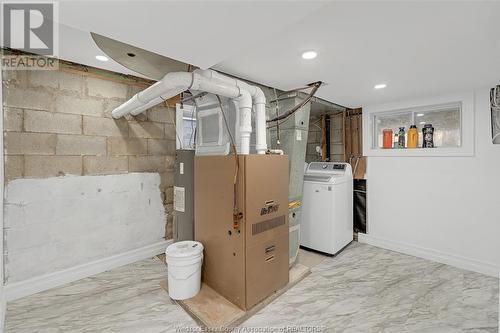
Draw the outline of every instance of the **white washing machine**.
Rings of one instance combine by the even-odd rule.
[[[324,162],[311,162],[307,167],[304,177],[301,230],[301,246],[307,248],[333,255],[341,250],[353,240],[353,187],[352,170],[350,164],[346,163]]]

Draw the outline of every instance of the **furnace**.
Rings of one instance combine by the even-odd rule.
[[[288,282],[289,265],[288,260],[289,237],[288,218],[288,157],[283,155],[230,155],[226,156],[195,156],[195,238],[205,246],[203,273],[203,281],[223,296],[244,310],[249,309],[277,290],[285,286]]]

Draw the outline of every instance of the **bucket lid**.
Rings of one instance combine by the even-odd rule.
[[[203,246],[200,242],[194,241],[180,241],[182,242],[177,242],[170,245],[166,249],[165,253],[167,257],[172,257],[176,258],[189,257],[199,255],[203,250]]]

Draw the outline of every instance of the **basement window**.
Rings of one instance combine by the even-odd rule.
[[[365,156],[469,156],[473,155],[474,125],[473,94],[461,94],[448,97],[434,98],[427,101],[400,103],[394,103],[386,105],[363,108],[363,135],[366,140],[362,143]],[[411,125],[417,126],[418,140],[416,148],[408,148],[408,132]],[[430,148],[425,147],[423,130],[426,125],[432,127],[433,131],[432,139],[434,147]],[[398,148],[397,137],[400,127],[404,127],[405,133],[405,148]],[[384,148],[384,130],[391,135],[391,148]]]
[[[375,114],[373,116],[374,131],[375,137],[373,141],[373,148],[378,149],[383,149],[383,131],[387,129],[392,130],[392,136],[394,141],[394,135],[398,133],[400,127],[404,127],[406,135],[405,140],[406,147],[408,142],[408,131],[411,125],[416,125],[418,133],[418,140],[417,147],[422,149],[424,140],[422,130],[426,124],[432,125],[434,130],[433,135],[434,148],[456,148],[461,146],[461,103],[453,103],[455,104],[424,107],[385,113]]]

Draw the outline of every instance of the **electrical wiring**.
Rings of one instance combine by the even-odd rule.
[[[235,172],[233,180],[233,229],[239,229],[239,219],[242,215],[238,212],[237,199],[237,185],[238,181],[239,163],[235,142],[230,130],[226,117],[220,96],[219,95],[215,95],[218,101],[223,117],[224,122],[227,130],[229,134],[231,145],[235,159]]]
[[[191,121],[191,135],[189,141],[189,145],[192,147],[196,147],[196,140],[197,128],[194,124],[196,123],[196,120],[195,121]],[[191,119],[196,119],[196,112],[198,110],[198,106],[195,98],[193,101],[194,106],[192,110],[191,117]]]
[[[277,92],[275,88],[273,88],[274,93],[275,97],[276,105],[276,115],[279,116],[280,112],[279,108],[279,104]],[[279,121],[276,125],[277,131],[277,139],[276,143],[278,147],[279,147],[281,143],[280,140],[280,134]]]
[[[322,83],[323,82],[320,81],[313,83],[309,86],[313,88],[307,97],[301,102],[286,112],[266,121],[267,123],[280,121],[289,117],[298,110],[308,103],[315,94],[319,88],[322,84]]]
[[[271,119],[266,121],[268,123],[272,122],[276,122],[275,124],[267,126],[267,129],[269,129],[280,126],[290,118],[295,112],[299,110],[310,101],[317,91],[322,84],[322,83],[323,82],[320,81],[313,83],[308,87],[313,87],[313,88],[307,97],[301,102],[286,112]],[[275,102],[278,103],[278,101]],[[298,90],[293,90],[296,91]]]

